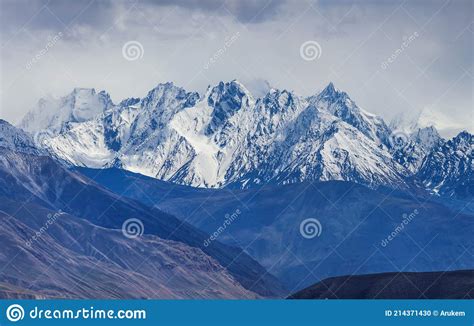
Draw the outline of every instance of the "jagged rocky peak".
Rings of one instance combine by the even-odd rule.
[[[43,151],[37,149],[32,138],[26,133],[22,130],[12,125],[4,120],[0,119],[0,148],[4,148],[15,151],[31,154],[39,154]]]
[[[272,88],[261,100],[261,101],[266,108],[269,108],[271,114],[275,114],[279,112],[294,108],[299,98],[293,93],[289,91],[285,90],[281,90]]]
[[[119,162],[122,168],[161,179],[194,186],[215,187],[236,184],[250,187],[257,175],[259,184],[272,180],[282,184],[310,180],[348,180],[370,185],[399,183],[402,177],[416,175],[430,150],[445,143],[434,127],[419,128],[412,130],[401,129],[405,138],[404,146],[394,147],[392,138],[398,129],[391,130],[380,117],[363,110],[344,92],[329,83],[319,94],[306,98],[284,89],[269,89],[256,102],[250,91],[236,80],[210,85],[203,97],[177,86],[170,82],[156,85],[144,98],[127,98],[106,112],[110,97],[104,92],[97,93],[92,89],[76,89],[69,95],[57,100],[40,100],[41,114],[35,111],[25,118],[32,130],[49,130],[41,146],[73,165],[95,167],[106,167]],[[461,145],[467,134],[461,134],[458,141]],[[437,169],[443,166],[434,162],[439,156],[432,158]],[[428,172],[423,179],[430,177]]]
[[[139,98],[135,98],[131,97],[133,98],[128,98],[121,101],[119,104],[120,107],[127,107],[136,106],[139,102],[140,104],[141,99]]]
[[[417,178],[426,189],[436,194],[448,196],[474,196],[474,136],[466,131],[463,131],[453,138],[434,147],[426,157],[417,174]]]
[[[461,146],[462,147],[467,149],[471,149],[474,145],[473,140],[474,142],[474,136],[468,132],[466,131],[462,131],[462,132],[452,139],[451,142],[457,147]]]
[[[378,144],[382,144],[388,147],[390,142],[389,141],[390,130],[381,117],[366,111],[361,108],[351,99],[347,93],[336,88],[331,81],[322,92],[317,95],[309,98],[309,102],[316,107],[320,109],[325,110],[361,131],[366,136]]]
[[[254,102],[253,97],[250,93],[241,83],[236,80],[225,83],[221,81],[219,84],[209,89],[207,96],[207,104],[213,108],[212,117],[210,122],[205,132],[207,136],[213,133],[238,111],[244,108],[249,108],[253,106]]]
[[[156,87],[149,91],[146,97],[142,99],[142,106],[149,109],[164,109],[180,107],[189,107],[194,106],[199,99],[199,94],[196,92],[188,92],[184,89],[180,87],[176,86],[171,81],[166,83],[159,83]]]
[[[336,98],[343,97],[347,97],[347,93],[341,91],[334,86],[333,82],[330,82],[321,92],[318,96],[320,100],[323,99],[327,100],[329,99],[333,100]]]
[[[349,96],[344,92],[338,89],[334,85],[332,81],[318,94],[312,96],[308,98],[309,103],[319,108],[327,110],[334,114],[338,111],[336,109],[342,105],[348,105],[344,102],[347,100],[351,101],[350,100]],[[338,106],[334,106],[335,103]]]
[[[427,126],[429,127],[420,128],[413,132],[411,136],[412,139],[418,144],[422,145],[423,147],[431,149],[434,146],[438,144],[441,139],[442,139],[437,130],[434,126]]]
[[[418,128],[410,133],[401,129],[394,130],[391,135],[392,146],[391,150],[394,160],[406,168],[411,174],[417,172],[426,156],[434,147],[438,146],[444,142],[438,133],[435,127],[431,126],[423,128]]]
[[[244,100],[248,106],[253,99],[253,98],[249,91],[237,80],[233,80],[229,82],[220,82],[215,87],[209,88],[210,90],[207,97],[208,104],[213,107],[222,106],[226,103],[232,109],[239,109]]]
[[[363,111],[352,101],[347,93],[335,87],[332,81],[318,94],[308,98],[309,103],[322,109],[328,110],[328,111],[337,116],[343,118],[343,115],[347,115],[351,111]],[[364,111],[365,114],[372,115],[371,114]]]

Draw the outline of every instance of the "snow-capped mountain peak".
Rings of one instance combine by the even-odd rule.
[[[205,131],[205,135],[210,135],[216,132],[216,130],[224,126],[225,123],[240,110],[247,108],[252,108],[254,104],[253,96],[250,93],[241,83],[236,80],[227,83],[221,82],[216,86],[210,89],[209,93],[206,94],[207,104],[213,109],[211,119]]]
[[[98,93],[92,88],[75,88],[71,93],[58,99],[51,97],[40,99],[36,107],[28,113],[20,123],[20,127],[30,132],[38,132],[44,130],[48,130],[51,132],[56,133],[60,131],[66,122],[73,122],[81,123],[92,119],[106,110],[113,106],[109,94],[104,91]]]
[[[416,173],[420,167],[427,154],[435,147],[443,143],[443,140],[436,129],[432,126],[428,127],[416,129],[410,133],[398,131],[394,132],[395,137],[400,137],[399,143],[392,147],[392,153],[395,160],[406,168],[412,173]]]
[[[428,127],[420,128],[414,132],[412,133],[411,138],[418,144],[424,148],[430,149],[437,145],[441,139],[441,137],[438,132],[434,126],[430,126]]]
[[[436,194],[461,197],[474,196],[474,136],[466,131],[463,131],[449,141],[438,143],[425,158],[417,174],[417,178],[423,187]]]
[[[36,155],[44,154],[44,152],[36,147],[32,138],[26,133],[22,130],[13,126],[5,120],[0,119],[0,148],[5,148],[12,151],[30,154],[38,154]]]
[[[309,98],[310,103],[319,108],[326,110],[335,116],[358,129],[365,135],[378,144],[389,146],[389,142],[390,130],[382,119],[378,116],[368,112],[357,106],[357,104],[349,97],[347,93],[336,88],[331,81],[326,88],[317,95]]]
[[[392,132],[381,118],[362,109],[344,92],[338,89],[331,83],[317,95],[306,98],[287,90],[271,89],[262,97],[256,99],[241,82],[233,80],[209,87],[202,97],[196,92],[190,92],[171,83],[158,84],[142,98],[128,98],[114,105],[107,94],[89,89],[76,89],[46,111],[49,118],[41,123],[22,124],[30,131],[51,129],[42,145],[58,157],[74,165],[97,168],[114,166],[160,179],[200,187],[249,187],[269,182],[284,184],[309,180],[348,180],[375,187],[382,184],[403,184],[404,177],[415,173],[428,152],[441,142],[435,128],[420,129],[410,136],[410,145],[399,149],[392,146],[390,140]],[[25,121],[40,121],[31,117],[37,117],[37,109],[26,116]]]

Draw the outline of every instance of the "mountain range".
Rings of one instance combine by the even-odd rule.
[[[362,109],[344,92],[338,89],[331,83],[318,94],[306,98],[286,90],[271,89],[264,97],[256,98],[239,82],[235,80],[208,88],[204,95],[187,91],[171,83],[159,84],[143,98],[128,98],[115,105],[105,90],[98,93],[93,89],[77,89],[61,99],[41,99],[38,106],[27,114],[18,126],[35,135],[36,144],[70,165],[97,168],[116,167],[178,184],[209,188],[229,187],[243,189],[264,184],[286,184],[307,181],[341,180],[354,182],[375,188],[381,185],[396,187],[408,187],[415,183],[433,193],[453,195],[456,191],[438,189],[446,177],[454,176],[454,180],[445,180],[451,184],[461,180],[471,180],[473,137],[466,132],[457,136],[465,139],[461,148],[455,139],[450,142],[441,138],[434,127],[419,128],[410,133],[390,127],[381,118]],[[457,162],[441,162],[440,151],[453,151],[460,154]],[[454,169],[447,174],[437,169]],[[433,183],[429,178],[435,174],[438,179]],[[472,189],[464,187],[467,194],[472,195]]]
[[[70,297],[75,298],[241,298],[284,297],[329,277],[377,273],[449,271],[472,268],[472,233],[474,229],[473,135],[463,131],[451,139],[443,139],[434,127],[404,126],[394,122],[387,124],[383,119],[360,108],[349,96],[331,84],[312,96],[304,97],[287,90],[273,89],[257,98],[239,82],[234,80],[207,87],[206,93],[189,92],[171,83],[158,84],[144,98],[128,98],[116,103],[105,91],[77,88],[65,97],[41,99],[16,127],[0,119],[0,217],[5,227],[2,231],[2,243],[7,249],[0,259],[0,296],[8,298]],[[124,224],[130,220],[140,221],[142,235],[132,240],[124,236]],[[318,221],[316,237],[308,237],[303,226],[309,220]],[[51,216],[56,216],[54,223],[43,232]]]
[[[216,242],[207,248],[203,244],[208,235],[171,215],[110,192],[85,176],[70,171],[57,161],[31,148],[32,140],[28,135],[0,119],[1,140],[0,153],[0,213],[8,228],[3,229],[2,244],[7,249],[1,257],[2,267],[1,282],[6,281],[22,293],[35,293],[35,297],[63,295],[67,297],[134,298],[142,297],[175,298],[233,298],[281,295],[284,287],[259,264],[240,249]],[[128,239],[122,235],[123,223],[132,218],[139,219],[142,224],[143,237]],[[51,212],[62,212],[53,226],[42,233]],[[42,277],[49,281],[48,294],[35,280]],[[25,244],[39,232],[41,236],[30,247]],[[50,277],[51,268],[63,276],[57,280]],[[105,279],[109,285],[101,285],[95,290],[90,289]],[[97,268],[107,273],[97,275]],[[73,291],[66,287],[76,284]],[[115,271],[121,269],[121,274]]]

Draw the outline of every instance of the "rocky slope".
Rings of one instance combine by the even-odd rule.
[[[427,155],[416,175],[418,181],[421,185],[432,193],[450,197],[463,198],[474,198],[474,136],[466,132],[462,132],[457,136],[450,140],[439,144],[433,148],[431,152]]]

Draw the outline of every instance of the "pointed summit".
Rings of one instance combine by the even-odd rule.
[[[334,86],[333,82],[330,82],[321,92],[317,97],[320,99],[335,99],[335,98],[340,96],[347,97],[347,95],[346,93],[341,91]]]
[[[32,138],[25,132],[23,130],[12,125],[8,122],[4,120],[0,119],[0,148],[5,148],[9,150],[25,153],[34,154],[41,155],[39,154],[44,154],[42,150],[37,149]]]
[[[142,99],[142,106],[151,111],[156,110],[160,112],[165,110],[171,112],[175,112],[183,107],[189,107],[194,105],[199,99],[199,94],[195,92],[187,92],[184,88],[177,86],[172,82],[168,82],[164,83],[161,83],[148,92],[147,96]],[[185,103],[183,104],[183,99]]]
[[[326,88],[322,91],[324,92],[328,92],[332,93],[336,92],[336,89],[332,81],[326,86]]]
[[[210,100],[215,101],[219,97],[231,95],[232,96],[238,95],[240,97],[246,96],[248,98],[253,100],[253,97],[249,90],[240,82],[235,79],[233,81],[227,82],[220,81],[217,85],[213,87],[209,86],[208,91],[209,89],[208,96]],[[211,103],[208,104],[212,105]]]
[[[225,83],[221,81],[218,85],[212,88],[207,95],[207,103],[210,107],[214,108],[211,120],[205,133],[209,135],[213,133],[238,111],[244,108],[253,106],[254,102],[253,98],[249,91],[237,80],[232,80],[232,81]]]

